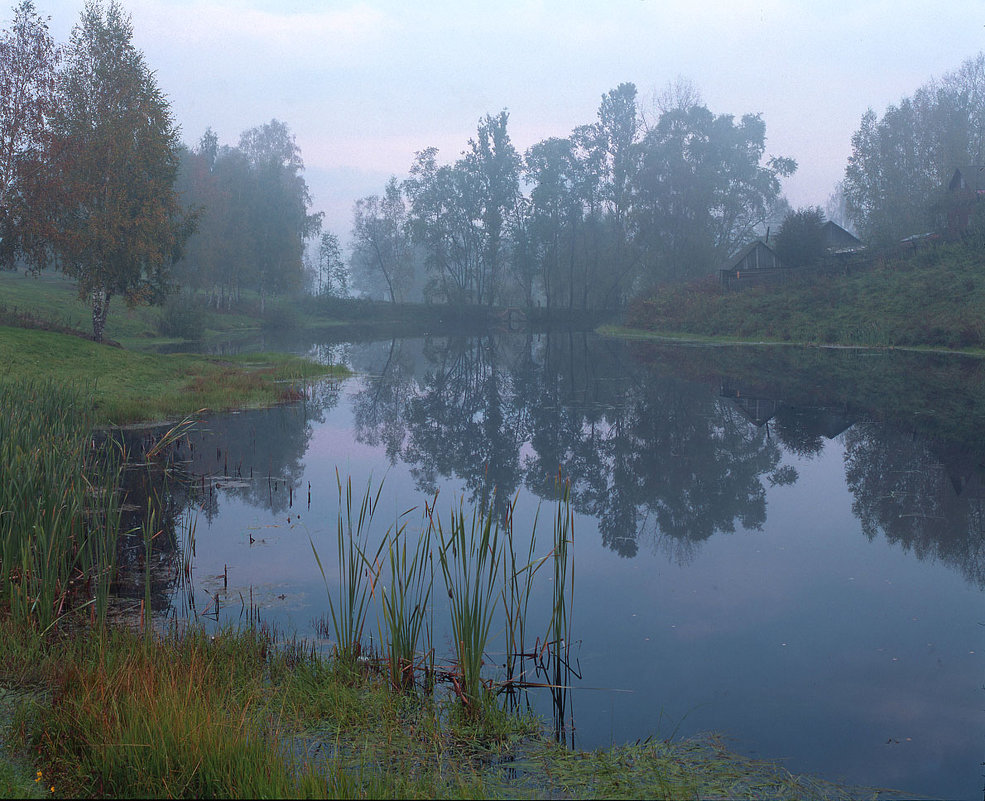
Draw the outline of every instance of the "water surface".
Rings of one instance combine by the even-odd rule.
[[[551,504],[557,472],[570,480],[576,517],[572,656],[578,673],[562,714],[568,738],[581,748],[706,731],[722,732],[739,752],[782,761],[790,770],[925,795],[973,799],[981,796],[985,724],[982,591],[985,584],[985,450],[982,365],[972,360],[888,353],[648,347],[565,333],[299,345],[299,350],[350,364],[359,376],[318,387],[304,404],[205,418],[182,447],[188,483],[174,490],[173,508],[198,508],[191,583],[161,581],[155,597],[159,613],[237,620],[256,608],[264,622],[318,641],[317,623],[327,615],[326,587],[311,552],[314,541],[332,579],[337,504],[336,471],[361,486],[384,479],[383,525],[435,494],[446,511],[458,500],[493,508],[499,517],[515,498],[516,531],[529,531],[540,503]],[[436,608],[436,650],[443,659],[451,655],[440,602]],[[550,721],[550,697],[534,697],[530,701]],[[491,662],[502,657],[502,637],[490,647]],[[551,589],[545,574],[536,599],[545,600]],[[420,529],[420,513],[411,513],[409,527]]]

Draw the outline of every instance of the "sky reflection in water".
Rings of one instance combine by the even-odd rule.
[[[467,501],[488,497],[479,464],[501,477],[517,500],[516,531],[528,531],[549,476],[536,480],[551,457],[572,473],[576,511],[574,651],[581,673],[570,708],[580,748],[713,730],[724,733],[737,750],[831,778],[955,798],[979,796],[985,729],[978,471],[931,462],[941,443],[893,458],[918,438],[861,422],[833,439],[809,435],[800,421],[799,441],[776,420],[757,427],[719,385],[686,381],[595,351],[595,366],[564,359],[552,368],[550,349],[528,343],[498,352],[409,343],[397,359],[389,342],[350,352],[356,368],[402,371],[396,379],[355,378],[322,393],[320,404],[212,418],[199,430],[192,472],[231,476],[241,483],[212,491],[209,510],[198,517],[193,592],[199,613],[229,575],[224,618],[235,620],[251,592],[265,622],[310,638],[328,603],[308,537],[327,563],[335,559],[336,468],[361,488],[370,477],[386,480],[383,525],[438,489],[443,512],[464,494]],[[438,655],[451,654],[438,608]],[[551,592],[547,573],[538,581],[541,600]],[[550,700],[533,698],[538,709],[550,720]],[[894,529],[923,514],[916,529]],[[549,531],[542,527],[540,552],[546,552]],[[846,463],[855,469],[852,488],[846,482]]]

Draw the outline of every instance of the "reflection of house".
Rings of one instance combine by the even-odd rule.
[[[836,406],[798,406],[790,405],[781,400],[756,395],[754,391],[727,379],[721,383],[720,397],[728,399],[745,419],[757,427],[761,427],[775,417],[778,424],[782,423],[786,428],[793,429],[803,434],[822,436],[830,441],[852,426],[857,418],[849,412],[848,407]]]
[[[971,219],[976,203],[985,196],[985,166],[972,165],[956,168],[948,184],[947,219],[948,232],[953,235],[959,234],[966,229]]]
[[[773,249],[762,240],[758,239],[747,245],[732,257],[727,267],[719,271],[720,281],[724,288],[729,288],[758,282],[780,274],[785,269]]]
[[[822,235],[825,249],[832,254],[839,254],[852,253],[862,248],[862,244],[860,240],[848,231],[836,223],[829,220],[822,227]]]
[[[776,399],[760,397],[751,394],[728,382],[723,382],[721,387],[720,396],[729,399],[744,418],[758,428],[767,423],[776,413],[783,403]]]

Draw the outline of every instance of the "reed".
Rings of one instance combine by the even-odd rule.
[[[430,506],[425,505],[424,530],[409,550],[406,522],[398,527],[388,545],[389,586],[383,586],[381,595],[383,618],[380,624],[381,642],[385,642],[388,671],[392,687],[399,690],[413,688],[419,645],[422,634],[429,640],[428,609],[433,581],[433,562],[431,552],[431,537],[433,525]]]
[[[344,488],[340,475],[336,470],[339,505],[336,540],[338,560],[338,596],[334,597],[323,565],[312,539],[311,546],[328,593],[329,611],[336,642],[336,656],[344,663],[354,663],[362,653],[362,637],[369,606],[381,568],[380,557],[389,538],[388,534],[382,538],[377,548],[369,559],[371,531],[373,521],[383,487],[382,481],[374,494],[371,477],[356,507],[351,477],[346,480]]]
[[[486,646],[495,610],[495,600],[501,553],[499,524],[485,510],[474,510],[468,520],[462,502],[457,510],[452,509],[450,526],[446,531],[437,515],[432,512],[432,517],[439,539],[439,562],[450,601],[451,624],[457,672],[451,676],[456,692],[470,711],[477,714],[482,704],[485,686],[481,674]]]
[[[544,641],[546,646],[553,647],[560,653],[567,650],[570,639],[570,610],[573,603],[574,585],[573,545],[574,541],[574,519],[570,497],[570,482],[558,476],[556,486],[558,499],[554,518],[552,559],[554,570],[552,613]]]
[[[526,633],[529,616],[529,606],[535,574],[551,555],[535,559],[539,507],[532,526],[525,562],[522,566],[518,565],[513,525],[506,525],[504,531],[506,537],[505,556],[503,563],[503,588],[502,595],[505,621],[506,643],[506,687],[510,688],[524,681],[526,673],[523,667],[523,662],[527,655]],[[516,498],[507,510],[507,520],[512,521]]]
[[[41,381],[0,380],[0,525],[0,584],[3,600],[13,618],[47,630],[68,613],[91,604],[98,620],[105,620],[120,523],[120,511],[117,490],[124,455],[111,443],[96,445],[91,435],[91,404],[87,393]]]

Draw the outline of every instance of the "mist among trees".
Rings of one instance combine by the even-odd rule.
[[[342,297],[353,293],[400,303],[540,307],[559,312],[617,309],[652,286],[708,276],[755,236],[784,229],[779,247],[807,265],[816,257],[815,235],[824,215],[819,206],[793,211],[781,193],[781,179],[797,170],[795,159],[766,152],[766,123],[759,114],[721,114],[708,109],[695,88],[682,81],[645,109],[633,83],[622,83],[602,96],[595,119],[519,151],[511,139],[509,111],[485,115],[457,158],[448,161],[433,146],[417,151],[403,180],[394,177],[377,193],[356,200],[346,248],[334,232],[321,233],[322,215],[313,211],[301,151],[287,123],[274,119],[242,132],[236,146],[222,145],[211,128],[192,146],[183,145],[167,99],[133,40],[131,19],[116,2],[88,1],[66,45],[55,44],[32,0],[22,0],[0,40],[0,266],[56,267],[75,279],[92,312],[94,338],[101,339],[110,302],[159,303],[182,286],[222,310],[248,296],[262,314],[270,296],[303,292]],[[853,226],[868,244],[881,245],[940,227],[948,201],[943,188],[953,167],[985,161],[985,56],[979,55],[878,115],[870,109],[861,119],[844,176],[825,207],[828,215]]]
[[[483,118],[458,161],[443,165],[435,147],[419,151],[404,182],[392,178],[382,196],[369,196],[356,202],[352,232],[353,278],[372,292],[383,278],[389,299],[492,305],[543,305],[550,309],[615,309],[643,288],[664,281],[688,279],[708,274],[774,217],[781,200],[780,178],[795,172],[793,159],[765,155],[765,123],[759,115],[716,115],[703,106],[696,92],[680,93],[650,127],[645,124],[634,84],[625,82],[603,96],[594,122],[577,127],[565,138],[550,137],[520,154],[509,139],[507,110]]]

